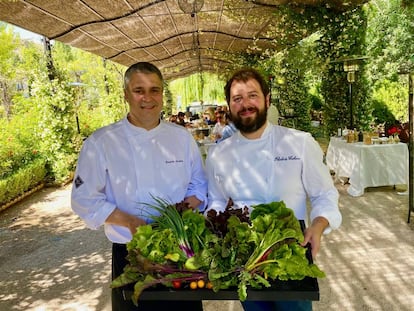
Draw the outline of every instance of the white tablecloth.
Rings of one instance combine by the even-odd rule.
[[[405,143],[391,144],[365,145],[362,143],[347,143],[342,138],[332,137],[329,144],[326,157],[327,166],[335,172],[336,178],[344,177],[348,177],[350,185],[348,188],[348,193],[353,196],[359,196],[363,194],[366,187],[374,187],[390,185],[401,185],[408,184],[408,147]]]

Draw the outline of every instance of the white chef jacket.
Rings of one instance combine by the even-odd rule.
[[[208,209],[223,210],[231,197],[236,207],[241,207],[276,201],[284,201],[287,207],[293,209],[296,217],[308,223],[307,210],[307,196],[310,201],[310,221],[319,216],[323,216],[329,221],[330,227],[326,229],[325,233],[340,226],[342,218],[338,208],[338,201],[339,195],[334,185],[328,169],[323,162],[323,154],[319,145],[310,134],[301,131],[267,123],[265,130],[259,139],[248,139],[241,135],[239,131],[227,139],[210,148],[206,161],[206,169],[208,180],[208,194],[209,200]]]
[[[73,184],[71,201],[72,209],[84,220],[88,227],[95,229],[104,224],[105,233],[109,240],[116,243],[127,243],[133,237],[127,227],[105,224],[107,218],[116,207],[125,212],[142,218],[149,222],[148,213],[155,214],[154,210],[150,208],[145,204],[155,204],[154,198],[162,198],[173,204],[180,202],[186,197],[194,195],[200,200],[205,202],[203,209],[207,203],[207,182],[202,159],[197,144],[189,132],[184,127],[161,121],[156,128],[148,130],[134,126],[125,118],[118,122],[102,128],[93,133],[84,143],[78,161]]]

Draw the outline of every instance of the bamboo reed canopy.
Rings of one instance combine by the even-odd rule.
[[[185,76],[198,72],[223,72],[224,69],[237,66],[230,56],[242,53],[254,53],[258,54],[267,49],[279,50],[286,47],[286,42],[282,43],[275,35],[275,27],[280,27],[280,22],[276,23],[273,12],[283,5],[288,5],[297,8],[323,6],[339,12],[361,5],[368,0],[298,0],[294,1],[282,0],[129,0],[77,0],[71,1],[29,0],[0,0],[0,20],[39,34],[49,38],[98,55],[115,62],[127,66],[139,61],[150,61],[160,68],[167,80]]]

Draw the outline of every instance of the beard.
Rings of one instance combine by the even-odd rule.
[[[248,109],[255,110],[256,112],[256,117],[241,118],[238,114],[234,114],[230,111],[231,115],[231,119],[237,129],[242,133],[250,133],[254,132],[262,127],[267,121],[267,110],[266,108],[260,109],[254,107]]]

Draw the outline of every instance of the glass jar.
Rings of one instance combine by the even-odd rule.
[[[372,144],[371,133],[367,132],[364,132],[363,135],[363,143],[366,145],[370,145]]]

